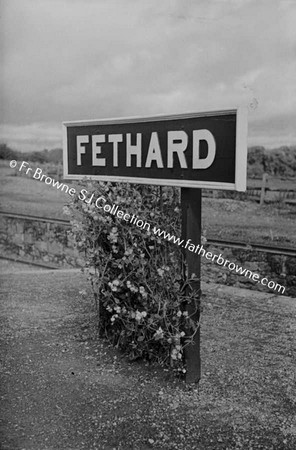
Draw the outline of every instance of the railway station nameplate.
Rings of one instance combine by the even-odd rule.
[[[175,186],[182,187],[217,189],[229,189],[243,192],[246,188],[247,140],[247,124],[246,109],[241,108],[221,111],[164,116],[112,119],[71,122],[63,122],[64,179],[78,179],[86,177],[93,180]]]

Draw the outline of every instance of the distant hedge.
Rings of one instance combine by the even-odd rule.
[[[0,143],[0,160],[13,160],[11,159],[20,160],[25,160],[29,162],[50,163],[58,164],[62,162],[62,149],[60,148],[49,150],[38,151],[32,152],[24,152],[18,151],[11,149],[8,145],[4,143]]]
[[[274,176],[291,177],[296,176],[296,146],[292,147],[283,147],[271,150],[267,150],[263,147],[252,147],[248,149],[248,177],[250,178],[260,176],[265,172]]]

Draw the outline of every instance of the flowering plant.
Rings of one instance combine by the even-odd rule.
[[[199,325],[186,312],[186,304],[195,300],[199,293],[184,288],[189,285],[182,273],[183,264],[181,248],[155,235],[148,227],[144,229],[111,214],[98,207],[87,199],[81,200],[77,195],[68,207],[71,211],[72,234],[77,246],[85,255],[85,264],[93,289],[99,316],[99,326],[100,334],[105,336],[132,359],[142,358],[170,366],[182,372],[186,371],[183,358],[184,348],[193,338],[184,331],[190,329],[194,335]],[[109,203],[120,207],[122,211],[130,215],[135,214],[144,222],[148,222],[152,227],[161,225],[163,229],[178,235],[180,231],[179,202],[179,192],[174,188],[167,188],[159,195],[159,187],[106,183],[93,183],[85,182],[89,199],[103,198]]]

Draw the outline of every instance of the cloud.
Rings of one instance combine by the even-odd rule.
[[[2,140],[13,135],[9,132],[14,128],[18,137],[13,141],[19,145],[28,143],[26,132],[31,129],[31,144],[48,146],[50,133],[54,143],[62,121],[109,117],[208,110],[256,101],[259,107],[250,114],[250,139],[267,140],[272,136],[284,139],[282,125],[284,118],[286,138],[296,143],[294,93],[296,38],[295,24],[296,18],[295,3],[283,0],[278,2],[225,0],[200,1],[190,0],[124,0],[25,0],[3,0],[1,32],[3,50],[2,129]]]

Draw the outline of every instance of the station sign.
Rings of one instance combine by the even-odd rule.
[[[163,116],[111,119],[67,122],[63,122],[63,137],[64,179],[78,180],[86,177],[92,180],[198,188],[246,191],[247,141],[247,116],[245,107],[220,111]]]

